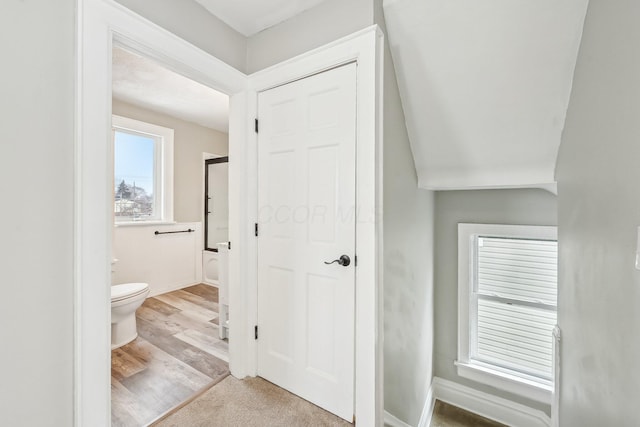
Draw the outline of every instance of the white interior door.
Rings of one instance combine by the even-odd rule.
[[[258,245],[258,375],[351,422],[354,411],[355,228],[356,102],[356,64],[352,63],[260,93],[258,97],[259,126],[258,145],[259,240]],[[344,254],[350,258],[349,266],[324,262],[338,259]]]

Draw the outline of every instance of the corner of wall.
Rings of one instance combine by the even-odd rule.
[[[192,44],[218,58],[241,72],[246,72],[247,66],[246,56],[247,48],[247,38],[236,31],[220,19],[207,11],[203,6],[192,0],[157,0],[150,2],[143,0],[114,0],[118,3],[135,13],[177,35]]]
[[[430,427],[435,405],[435,397],[433,391],[433,385],[431,385],[426,396],[419,421],[416,427]],[[411,427],[411,426],[394,415],[386,411],[384,413],[384,423],[385,427]]]
[[[392,58],[385,37],[384,102],[384,231],[385,253],[384,257],[385,281],[385,410],[394,415],[396,420],[406,420],[407,424],[415,426],[428,420],[431,405],[430,388],[433,372],[434,289],[433,284],[434,240],[434,192],[418,188],[417,176],[410,146]],[[384,16],[376,15],[376,22],[384,29]]]
[[[326,0],[318,5],[295,16],[281,23],[266,29],[248,38],[246,60],[248,73],[252,73],[311,50],[367,27],[374,23],[374,17],[372,0],[351,0],[346,2],[342,0]]]

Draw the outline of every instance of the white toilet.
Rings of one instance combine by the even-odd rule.
[[[134,340],[137,336],[137,330],[135,313],[138,307],[140,307],[149,293],[149,285],[146,283],[125,283],[111,286],[111,348],[112,350],[122,346]]]

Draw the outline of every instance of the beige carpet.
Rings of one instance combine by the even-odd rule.
[[[260,378],[249,378],[242,380],[229,376],[187,405],[153,425],[161,427],[205,427],[210,426],[233,427],[274,427],[278,426],[287,427],[319,427],[323,426],[332,427],[343,427],[352,425],[332,414]]]

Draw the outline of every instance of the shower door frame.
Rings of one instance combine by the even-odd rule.
[[[204,160],[205,165],[204,190],[204,210],[203,214],[204,230],[204,240],[203,238],[204,246],[203,250],[214,252],[218,252],[218,248],[209,248],[208,236],[209,216],[210,212],[209,211],[209,166],[214,164],[225,163],[229,163],[229,156],[220,156],[222,157],[209,158]]]

